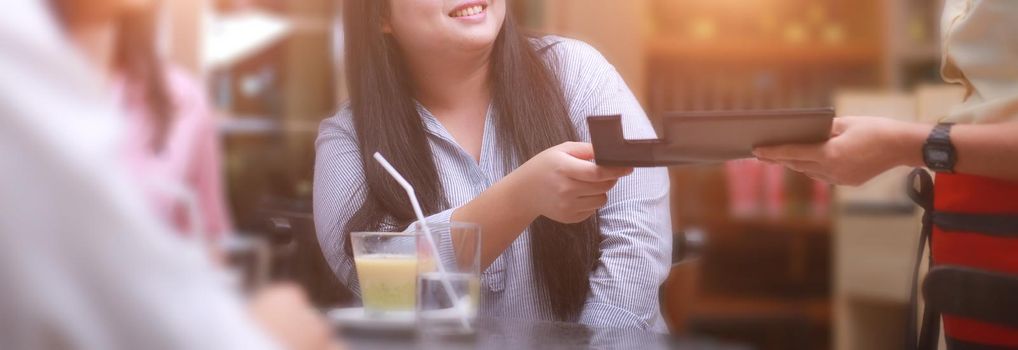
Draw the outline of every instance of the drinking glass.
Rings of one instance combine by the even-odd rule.
[[[351,234],[354,257],[364,309],[367,316],[379,318],[413,318],[416,302],[417,274],[417,246],[415,233],[407,232],[355,232]]]
[[[480,299],[480,254],[481,242],[480,227],[475,224],[454,222],[446,224],[428,224],[431,236],[438,250],[438,256],[427,238],[422,225],[418,223],[411,226],[409,231],[417,235],[418,255],[418,288],[417,317],[420,334],[426,337],[474,334]]]

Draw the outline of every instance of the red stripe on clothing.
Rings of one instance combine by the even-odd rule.
[[[950,337],[967,342],[981,344],[1009,347],[1018,347],[1018,329],[1016,329],[996,324],[983,322],[971,319],[948,315],[943,315],[944,327]]]
[[[995,214],[1018,214],[1018,182],[1013,182],[977,176],[940,173],[936,174],[936,189],[934,201],[935,210],[942,212]]]
[[[937,174],[936,179],[936,188],[934,202],[935,210],[939,212],[971,214],[1018,214],[1018,183],[976,176],[952,174]],[[986,235],[975,232],[947,232],[934,226],[932,242],[934,263],[938,265],[956,265],[1009,274],[1018,275],[1018,238]],[[944,314],[943,319],[946,336],[973,343],[1010,347],[1018,347],[1018,329],[1000,325]]]
[[[940,265],[952,265],[972,267],[990,271],[1013,274],[1018,274],[1018,239],[998,236],[989,236],[976,233],[960,232],[945,232],[935,227],[933,233],[933,249],[934,263]]]

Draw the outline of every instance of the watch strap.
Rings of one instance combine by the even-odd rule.
[[[950,134],[951,128],[955,123],[938,123],[933,129],[927,139],[927,143],[941,145],[949,146],[953,146],[950,140]]]
[[[923,147],[924,159],[927,167],[933,171],[953,173],[957,159],[956,152],[950,137],[950,132],[954,123],[938,123],[930,133]],[[937,152],[947,153],[940,157],[930,157]],[[947,160],[942,159],[946,156]],[[939,158],[939,160],[933,160]]]

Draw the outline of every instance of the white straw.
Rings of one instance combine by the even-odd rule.
[[[376,161],[389,173],[406,192],[411,202],[413,209],[422,228],[427,241],[437,261],[436,265],[439,271],[439,278],[453,307],[460,311],[464,310],[457,295],[448,278],[445,267],[442,263],[438,247],[432,236],[428,225],[413,188],[405,179],[380,153],[376,152],[373,156]],[[470,328],[465,312],[457,312],[464,328],[469,330]]]

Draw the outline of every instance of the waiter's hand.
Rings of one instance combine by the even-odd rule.
[[[901,165],[922,166],[922,145],[933,126],[904,122],[886,118],[870,117],[842,117],[834,119],[830,141],[818,144],[796,145],[783,145],[755,148],[754,153],[760,160],[780,164],[813,178],[835,184],[857,186],[890,169]]]

